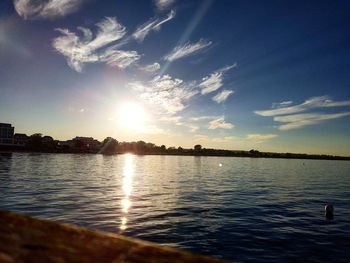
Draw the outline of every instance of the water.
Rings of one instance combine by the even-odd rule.
[[[105,231],[122,234],[200,253],[243,262],[350,262],[350,162],[337,161],[268,159],[172,156],[143,156],[121,155],[117,156],[54,154],[40,154],[15,153],[0,155],[0,209],[15,211],[31,215]],[[327,221],[324,217],[324,205],[331,201],[335,207],[335,220]]]

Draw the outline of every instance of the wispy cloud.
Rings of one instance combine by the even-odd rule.
[[[301,104],[285,107],[275,109],[267,110],[253,111],[257,114],[263,116],[274,116],[292,114],[297,113],[304,112],[310,109],[317,108],[342,107],[340,106],[350,106],[350,101],[335,101],[331,100],[328,96],[320,96],[318,97],[314,97],[307,100]]]
[[[191,117],[190,120],[195,121],[209,120],[216,119],[220,118],[222,116],[200,116],[196,117]]]
[[[116,46],[108,46],[126,35],[126,28],[122,25],[114,18],[110,17],[107,17],[97,24],[98,30],[94,39],[91,29],[80,27],[77,28],[82,32],[83,37],[79,37],[77,34],[72,32],[67,29],[55,29],[63,35],[61,35],[53,40],[53,46],[56,50],[67,58],[68,64],[69,66],[79,72],[81,72],[84,64],[86,63],[99,62],[105,62],[110,65],[122,68],[129,66],[141,58],[136,51],[128,51],[118,50]]]
[[[246,140],[253,141],[251,142],[258,143],[262,143],[266,141],[268,141],[272,139],[277,137],[277,135],[273,134],[249,134],[246,136]]]
[[[154,72],[158,71],[160,68],[160,64],[156,62],[155,63],[147,65],[143,67],[141,67],[142,70],[153,73]]]
[[[194,140],[197,141],[209,141],[209,136],[205,135],[198,134],[194,136]]]
[[[286,107],[292,104],[294,102],[292,101],[281,101],[283,102],[273,103],[272,106],[273,109],[278,108]]]
[[[115,66],[123,69],[129,66],[135,62],[140,59],[140,55],[135,51],[130,51],[116,50],[112,48],[108,49],[104,52],[104,53],[100,55],[100,61],[106,62],[107,64],[111,66]]]
[[[206,94],[210,93],[217,90],[223,86],[223,78],[225,73],[229,70],[237,66],[236,62],[235,64],[228,66],[225,67],[221,69],[202,79],[202,81],[199,85],[199,86],[201,89],[201,94],[205,95]]]
[[[78,10],[84,0],[14,0],[14,6],[16,11],[19,15],[25,19],[51,18],[54,18],[67,15],[74,12]]]
[[[175,1],[176,0],[154,0],[154,3],[156,7],[159,11],[163,11],[169,8]]]
[[[165,122],[173,123],[177,125],[182,125],[182,121],[183,117],[181,116],[162,116],[164,117],[160,117],[159,120]]]
[[[276,109],[259,111],[255,111],[256,114],[269,117],[272,116],[274,121],[278,122],[287,123],[279,126],[278,127],[279,130],[287,130],[303,128],[303,127],[318,124],[324,121],[340,118],[350,115],[350,112],[334,113],[329,114],[327,113],[320,113],[316,112],[308,113],[300,113],[305,112],[315,109],[323,108],[323,109],[335,107],[341,107],[350,106],[350,101],[334,101],[327,96],[319,96],[317,97],[313,97],[307,100],[300,104],[292,106],[287,106],[293,103],[290,101],[286,101],[278,104]],[[273,104],[273,107],[276,107],[276,104]]]
[[[219,93],[212,98],[214,102],[220,103],[226,101],[226,100],[230,95],[234,93],[232,90],[223,90],[223,91]]]
[[[231,123],[225,122],[224,117],[220,117],[220,118],[213,120],[209,122],[209,126],[208,129],[230,129],[234,128],[234,125]]]
[[[156,18],[150,20],[144,24],[138,27],[132,36],[137,40],[141,42],[143,41],[148,34],[152,31],[157,31],[160,29],[161,25],[174,18],[175,16],[175,11],[172,10],[166,17],[162,19]]]
[[[169,75],[164,75],[162,76],[156,76],[151,80],[146,82],[136,81],[128,84],[136,91],[139,92],[141,98],[145,101],[151,105],[159,108],[164,113],[172,115],[183,110],[186,106],[185,102],[191,98],[199,92],[194,89],[195,88],[193,84],[189,82],[185,82],[180,79],[173,78]]]
[[[187,42],[187,43],[181,46],[176,46],[169,54],[164,57],[165,60],[172,61],[189,56],[195,54],[211,45],[213,43],[210,41],[206,41],[202,39],[199,40],[199,41],[195,43],[191,43]]]
[[[133,81],[129,83],[129,87],[130,87],[139,94],[140,98],[150,105],[155,109],[157,115],[164,116],[171,116],[176,114],[190,105],[189,100],[200,93],[200,86],[198,81],[186,81],[167,75],[158,75],[149,80],[143,81]],[[223,117],[219,116],[202,116],[198,117],[194,117],[190,118],[191,121],[212,120],[209,125],[210,129],[215,129],[219,128],[224,129],[231,129],[235,126],[230,123],[226,123]],[[184,121],[181,121],[181,125],[178,121],[176,124],[188,127],[192,132],[198,130],[200,126],[191,124]],[[224,101],[233,91],[224,91],[218,99],[219,100]],[[222,74],[236,65],[231,65],[220,70],[219,74]]]
[[[195,125],[189,124],[187,126],[190,130],[190,132],[194,132],[198,131],[200,127]]]
[[[225,143],[229,142],[238,141],[239,139],[238,137],[234,136],[215,137],[213,137],[213,138],[206,135],[203,135],[199,134],[194,136],[194,141],[200,142],[203,143],[213,142],[218,143]]]
[[[301,128],[306,126],[318,124],[324,121],[328,120],[341,118],[346,116],[350,116],[350,112],[344,112],[346,113],[324,114],[320,113],[300,114],[296,114],[284,116],[277,116],[272,119],[277,122],[287,123],[282,125],[278,126],[279,130],[288,130]]]

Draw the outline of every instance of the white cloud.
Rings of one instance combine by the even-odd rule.
[[[157,9],[161,11],[165,10],[171,6],[175,1],[176,0],[154,0],[154,3]]]
[[[194,141],[209,141],[209,137],[206,135],[202,135],[198,134],[194,136]]]
[[[278,122],[287,123],[279,126],[278,127],[279,130],[288,130],[302,128],[306,126],[318,124],[324,121],[344,117],[350,115],[350,112],[336,113],[329,114],[325,113],[300,113],[305,112],[318,108],[324,108],[339,107],[350,106],[350,101],[334,101],[327,96],[319,96],[317,97],[313,97],[307,100],[300,104],[292,106],[288,106],[293,102],[289,101],[283,102],[278,104],[277,108],[269,110],[255,111],[256,114],[263,116],[272,116],[274,121]]]
[[[224,102],[230,95],[234,93],[232,90],[223,90],[223,91],[219,93],[212,98],[213,100],[214,101],[218,103]]]
[[[220,118],[222,116],[200,116],[196,117],[191,117],[190,120],[195,121],[209,120],[214,119]]]
[[[226,122],[225,123],[224,117],[220,117],[220,118],[213,120],[209,122],[209,126],[208,129],[230,129],[234,128],[234,125],[230,123]]]
[[[327,96],[320,96],[318,97],[314,97],[307,100],[301,104],[296,105],[292,106],[279,108],[270,110],[254,111],[257,114],[263,116],[274,116],[292,114],[297,113],[304,112],[310,109],[317,108],[339,107],[344,106],[350,106],[350,101],[341,101],[337,102],[332,100]]]
[[[217,137],[212,138],[206,135],[201,135],[199,134],[194,136],[194,141],[198,142],[207,143],[211,142],[220,143],[226,143],[236,141],[240,140],[239,139],[239,138],[235,136],[231,136]]]
[[[78,10],[81,5],[83,1],[81,0],[14,0],[14,6],[16,11],[19,15],[25,19],[51,18],[54,18],[67,15],[74,12]]]
[[[238,137],[234,136],[225,136],[223,137],[217,137],[212,139],[213,142],[221,143],[225,143],[234,141],[238,141],[239,139]]]
[[[183,120],[182,116],[162,116],[164,117],[160,117],[159,120],[164,122],[173,123],[177,125],[181,125],[183,124],[182,122],[182,118]]]
[[[137,40],[141,42],[143,41],[148,34],[152,31],[157,31],[159,30],[161,25],[166,22],[174,18],[175,16],[175,11],[172,10],[164,19],[155,18],[150,20],[144,24],[138,27],[134,33],[133,32],[133,37]]]
[[[110,65],[122,68],[129,66],[141,58],[136,51],[128,51],[118,50],[116,45],[107,48],[107,46],[124,37],[126,33],[126,28],[122,25],[114,18],[107,17],[97,24],[98,30],[94,39],[90,29],[81,27],[77,27],[82,33],[84,37],[80,37],[75,33],[71,32],[67,29],[57,29],[62,35],[53,40],[53,46],[56,50],[67,58],[68,64],[69,66],[79,72],[81,72],[84,64],[86,63],[101,62],[105,62]]]
[[[278,136],[274,134],[249,134],[246,136],[246,140],[252,141],[256,143],[262,143],[266,141],[270,140]]]
[[[160,64],[156,62],[155,63],[141,67],[142,70],[153,73],[154,72],[158,71],[160,68]]]
[[[107,64],[111,66],[115,66],[123,69],[129,66],[135,62],[140,59],[140,55],[135,51],[125,51],[121,50],[107,49],[100,57],[100,61],[106,62]]]
[[[181,111],[186,107],[185,102],[191,98],[199,92],[194,89],[194,85],[191,83],[187,83],[180,79],[173,78],[169,75],[165,75],[161,76],[156,76],[151,80],[147,82],[136,81],[129,84],[134,90],[140,93],[140,97],[145,101],[151,105],[156,107],[164,113],[171,115]]]
[[[283,102],[275,103],[272,104],[272,108],[279,108],[286,107],[292,104],[294,102],[292,101],[281,101]]]
[[[277,127],[281,130],[288,130],[301,128],[306,126],[318,124],[324,121],[334,119],[341,118],[346,116],[350,116],[350,112],[344,112],[346,113],[326,114],[318,113],[300,114],[296,114],[284,116],[277,116],[273,118],[274,121],[278,122],[287,123]]]
[[[187,42],[187,43],[181,46],[176,46],[169,54],[164,57],[165,60],[172,61],[198,53],[198,52],[211,45],[213,43],[210,41],[206,41],[202,39],[199,40],[199,41],[195,43],[191,43]]]
[[[197,132],[195,131],[199,130],[200,127],[198,126],[189,124],[190,125],[187,125],[189,129],[190,127],[190,132]]]
[[[199,86],[202,90],[201,89],[201,94],[204,95],[212,92],[217,90],[223,86],[223,78],[225,73],[229,70],[237,66],[236,62],[235,64],[223,68],[202,79],[202,81],[199,85]]]

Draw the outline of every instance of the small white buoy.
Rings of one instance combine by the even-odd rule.
[[[325,205],[325,214],[326,218],[330,218],[329,219],[333,218],[334,214],[334,208],[332,204],[329,204]]]
[[[222,167],[222,163],[219,163],[219,167]]]

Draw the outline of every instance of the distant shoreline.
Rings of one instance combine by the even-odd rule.
[[[252,158],[281,159],[288,159],[311,160],[331,160],[350,161],[350,157],[344,156],[319,155],[309,154],[285,153],[260,152],[255,150],[247,151],[234,151],[226,150],[206,149],[202,149],[203,152],[195,152],[193,151],[180,153],[178,152],[137,152],[129,151],[110,153],[93,152],[79,151],[35,151],[27,149],[12,148],[0,146],[0,154],[7,153],[35,153],[58,154],[94,154],[111,155],[115,155],[132,154],[140,156],[150,155],[171,156],[177,156],[218,157],[229,157]]]

